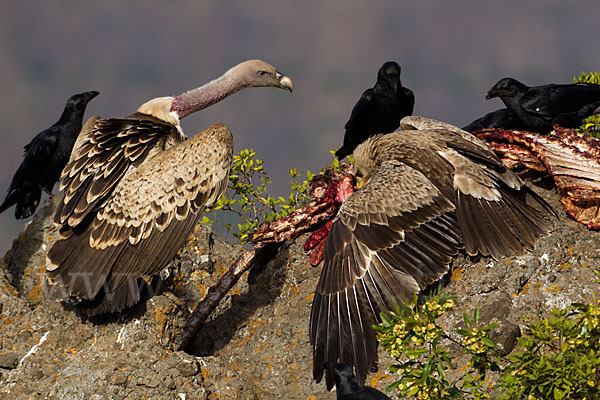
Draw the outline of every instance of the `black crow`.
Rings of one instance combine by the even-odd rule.
[[[391,61],[383,64],[378,72],[377,81],[374,87],[365,91],[353,108],[350,118],[346,124],[343,146],[336,151],[335,155],[340,160],[351,154],[358,145],[374,134],[394,132],[399,126],[400,119],[406,116],[412,115],[415,100],[413,92],[409,89],[402,86],[400,79],[401,67],[395,62]]]
[[[499,81],[487,92],[486,99],[497,97],[501,99],[508,109],[533,131],[546,133],[551,130],[554,124],[566,124],[571,128],[579,126],[581,120],[580,116],[584,118],[592,114],[596,107],[586,107],[593,103],[600,103],[600,85],[580,83],[572,84],[551,84],[533,87],[529,87],[512,78],[504,78]]]
[[[59,120],[50,127],[39,133],[25,147],[24,159],[14,175],[6,197],[0,208],[0,214],[16,203],[15,214],[17,219],[27,218],[33,214],[39,203],[42,189],[50,195],[55,183],[59,180],[61,172],[68,161],[75,141],[82,128],[82,120],[88,102],[99,94],[96,90],[72,95],[67,101],[63,112]]]
[[[462,129],[469,132],[473,132],[484,129],[489,129],[500,128],[507,129],[528,130],[526,125],[509,110],[505,108],[491,112],[465,126]]]
[[[553,123],[563,127],[572,128],[576,128],[580,126],[583,119],[595,114],[600,114],[600,101],[593,103],[589,104],[583,107],[579,110],[575,112],[565,113],[560,114],[553,119]]]
[[[332,364],[326,363],[325,367],[332,371],[335,381],[337,397],[337,400],[392,400],[388,396],[378,390],[368,386],[361,385],[353,372],[352,367],[347,364],[343,363]]]

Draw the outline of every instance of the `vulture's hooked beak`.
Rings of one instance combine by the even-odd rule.
[[[357,189],[362,189],[360,188],[364,187],[367,182],[367,177],[361,173],[357,173],[355,176],[355,182]]]
[[[277,71],[276,74],[276,78],[278,81],[281,88],[289,90],[291,93],[293,90],[293,84],[292,80],[288,76],[284,75]]]

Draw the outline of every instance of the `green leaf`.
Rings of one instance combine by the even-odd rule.
[[[415,348],[413,349],[409,349],[405,350],[404,354],[408,356],[419,356],[430,352],[430,350],[428,349],[419,348]]]
[[[383,311],[381,314],[380,312],[380,316],[383,323],[388,326],[391,326],[392,324],[388,317],[387,316]]]
[[[455,332],[462,336],[469,337],[473,336],[472,332],[467,330],[461,329],[456,329]]]
[[[489,324],[482,328],[483,331],[488,331],[493,329],[500,325],[500,323],[499,322],[495,322],[490,324]]]
[[[463,313],[463,319],[466,325],[469,330],[472,330],[472,326],[471,321],[467,314],[465,313]]]
[[[400,380],[396,381],[387,386],[388,387],[384,390],[387,392],[390,392],[397,389],[402,382],[403,381]]]

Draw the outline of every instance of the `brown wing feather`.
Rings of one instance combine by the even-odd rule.
[[[437,279],[446,272],[452,256],[462,247],[453,211],[454,205],[420,172],[400,162],[390,161],[382,164],[377,174],[365,187],[348,198],[341,208],[328,236],[325,249],[325,261],[311,310],[310,338],[313,346],[313,375],[319,382],[325,371],[328,388],[333,386],[333,377],[323,367],[324,362],[345,362],[356,367],[357,376],[363,382],[368,370],[377,369],[377,342],[371,326],[379,321],[379,313],[392,308],[394,301],[406,301],[415,292]]]
[[[92,117],[85,125],[75,145],[69,162],[63,170],[60,190],[65,190],[65,195],[55,214],[55,222],[61,224],[66,228],[72,228],[80,224],[87,215],[99,209],[131,167],[139,164],[159,151],[165,150],[184,140],[175,126],[145,114],[136,113],[129,117],[123,118],[102,119],[98,117]]]
[[[455,201],[457,213],[467,252],[472,255],[479,253],[496,259],[532,249],[537,238],[551,231],[552,225],[550,220],[541,212],[526,204],[524,198],[529,192],[516,175],[511,171],[503,167],[481,162],[481,157],[460,150],[469,146],[468,142],[455,141],[452,147],[440,154],[455,168],[454,179]],[[532,197],[543,209],[548,206],[537,196]]]
[[[407,116],[402,119],[400,123],[401,127],[406,130],[419,130],[419,134],[424,135],[428,135],[427,131],[436,130],[436,136],[445,137],[446,146],[453,148],[477,162],[485,165],[495,171],[499,178],[505,182],[511,188],[519,189],[523,183],[520,178],[507,168],[496,154],[492,152],[487,144],[480,139],[470,133],[452,125],[439,121],[427,118],[416,116]]]
[[[50,251],[48,256],[52,265],[47,269],[50,279],[62,281],[71,295],[86,299],[94,298],[103,286],[107,294],[127,285],[140,276],[157,273],[172,259],[188,237],[205,206],[214,202],[225,191],[233,149],[233,140],[230,132],[222,123],[210,127],[196,136],[150,158],[129,172],[116,186],[94,218],[84,231],[57,242]],[[73,278],[84,275],[93,280],[94,285],[73,282]],[[94,304],[98,310],[107,309]],[[115,308],[124,302],[115,302]],[[79,248],[77,252],[71,250],[75,247]]]
[[[363,382],[368,372],[377,368],[377,342],[370,326],[378,322],[380,312],[392,309],[394,300],[403,302],[445,273],[453,256],[464,246],[469,254],[481,253],[496,258],[522,252],[533,247],[536,239],[550,231],[552,226],[544,214],[527,204],[523,198],[528,192],[520,178],[504,166],[485,144],[455,127],[449,129],[422,118],[412,122],[429,129],[403,131],[370,138],[355,150],[355,159],[367,173],[374,176],[367,186],[349,197],[340,209],[326,242],[323,267],[311,310],[310,339],[313,349],[313,375],[318,382],[325,375],[328,389],[334,385],[333,375],[323,367],[325,362],[333,363],[341,361],[354,366],[359,381]],[[544,201],[533,195],[534,200],[544,207]]]

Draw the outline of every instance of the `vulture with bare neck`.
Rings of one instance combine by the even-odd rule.
[[[62,173],[60,189],[66,192],[56,211],[55,222],[60,225],[62,238],[53,245],[48,254],[49,264],[47,275],[51,282],[62,285],[65,294],[77,302],[77,306],[86,316],[119,311],[138,302],[140,298],[139,277],[159,273],[184,244],[205,207],[216,201],[226,188],[233,151],[233,138],[228,128],[222,124],[213,125],[189,139],[181,132],[180,119],[213,104],[242,89],[252,87],[275,87],[292,91],[292,80],[261,60],[250,60],[233,67],[220,77],[200,87],[177,96],[155,98],[143,104],[131,116],[120,118],[91,117],[81,131],[68,162]]]
[[[399,122],[404,131],[372,136],[357,146],[353,153],[357,178],[362,175],[368,183],[345,200],[335,218],[325,244],[323,269],[314,295],[310,320],[310,341],[313,347],[313,376],[319,382],[325,374],[328,389],[334,385],[334,374],[326,365],[339,362],[354,366],[359,383],[364,383],[368,371],[377,370],[377,339],[371,326],[380,322],[380,312],[393,309],[394,301],[403,302],[441,277],[447,272],[453,256],[463,249],[470,255],[479,254],[497,259],[531,250],[537,239],[551,231],[553,225],[545,212],[527,203],[524,197],[529,197],[542,208],[550,208],[478,138],[451,125],[420,117],[405,117]]]

